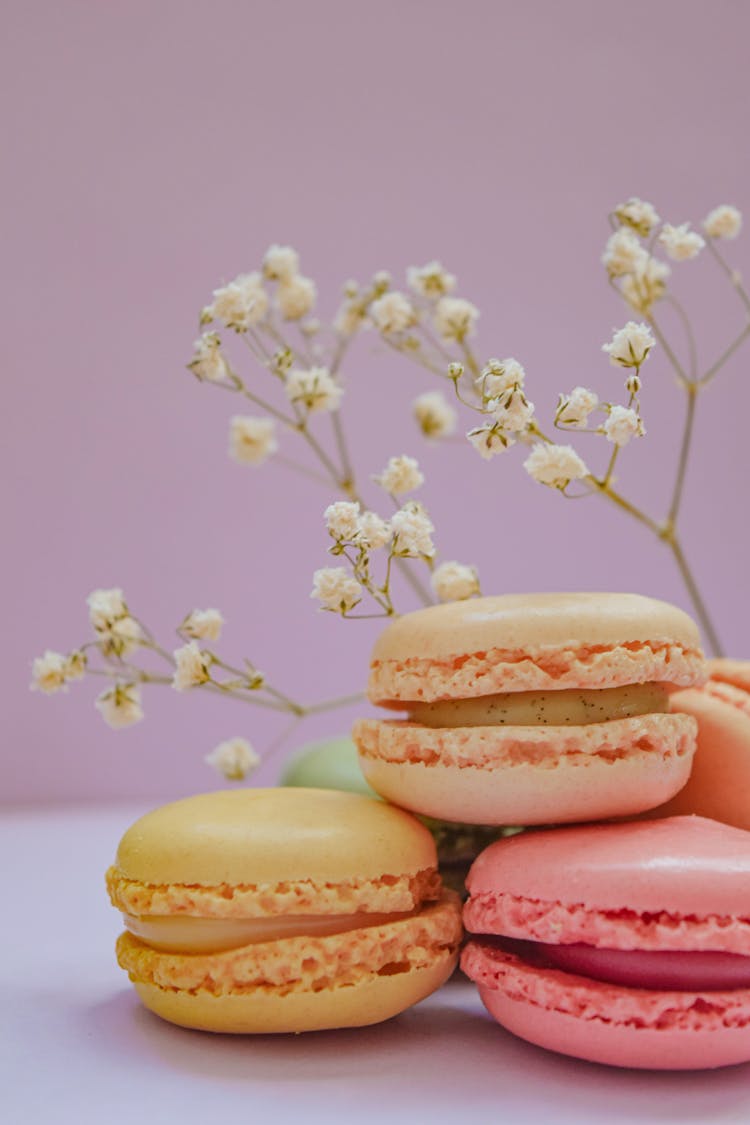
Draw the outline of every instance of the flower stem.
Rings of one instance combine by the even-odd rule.
[[[721,642],[712,622],[680,543],[676,536],[672,533],[671,537],[665,539],[674,557],[683,579],[696,614],[708,642],[708,646],[713,656],[718,657],[722,656],[724,652]]]
[[[686,416],[672,498],[666,523],[673,528],[676,523],[682,499],[688,460],[692,442],[697,401],[698,385],[692,381],[685,384],[685,389],[687,396],[687,405]]]

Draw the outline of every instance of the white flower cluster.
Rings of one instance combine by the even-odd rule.
[[[434,326],[441,337],[446,341],[462,342],[474,332],[480,313],[478,308],[468,300],[459,297],[443,296],[437,303],[434,314]]]
[[[66,691],[68,683],[81,678],[85,675],[87,662],[85,653],[79,650],[66,655],[47,649],[42,656],[34,659],[32,665],[32,677],[31,688],[47,694],[52,694],[59,691]]]
[[[456,277],[443,268],[440,262],[434,260],[421,267],[410,267],[407,271],[407,281],[411,289],[420,296],[428,300],[436,300],[452,292],[456,285]]]
[[[538,482],[563,491],[572,480],[583,479],[590,474],[586,464],[571,446],[552,443],[536,443],[524,464],[524,468],[531,477]]]
[[[423,435],[429,439],[438,439],[449,435],[455,431],[457,416],[455,409],[450,405],[441,391],[428,391],[418,396],[414,401],[412,409],[414,417]]]
[[[310,596],[319,601],[323,609],[345,615],[361,601],[363,594],[363,589],[359,582],[351,576],[344,567],[325,567],[315,571],[313,577],[313,588]]]
[[[370,307],[370,317],[377,330],[386,336],[393,336],[404,332],[414,325],[417,319],[416,311],[408,297],[398,291],[392,291],[386,293],[374,301]]]
[[[671,270],[666,263],[654,257],[649,249],[639,240],[650,236],[660,221],[659,217],[652,204],[634,197],[625,203],[620,204],[615,208],[614,215],[621,225],[608,239],[602,258],[610,279],[619,281],[621,294],[631,307],[643,314],[647,314],[655,302],[664,295]]]
[[[559,401],[555,417],[556,424],[574,429],[587,429],[589,417],[599,406],[598,396],[588,388],[581,386],[577,386],[567,395],[561,395]]]
[[[201,650],[196,641],[193,640],[174,651],[175,669],[172,685],[176,690],[181,692],[201,685],[210,681],[211,677],[209,671],[212,661],[210,654]]]
[[[491,358],[475,381],[482,402],[481,413],[492,416],[492,421],[469,431],[466,437],[481,457],[488,460],[511,446],[518,436],[528,432],[534,418],[534,406],[526,397],[524,391],[525,369],[514,357],[501,360]]]
[[[629,321],[621,330],[615,330],[611,341],[602,345],[602,350],[609,354],[611,365],[629,368],[638,368],[644,363],[655,343],[655,339],[648,324]]]
[[[431,585],[440,601],[445,602],[465,600],[481,593],[478,574],[475,567],[452,561],[443,563],[435,569],[431,576]]]
[[[260,756],[246,739],[239,737],[235,737],[218,744],[203,760],[228,780],[239,781],[246,779],[258,766],[261,761]]]
[[[211,331],[202,334],[194,343],[194,355],[188,366],[199,380],[217,383],[222,383],[231,377],[231,369],[221,349],[221,342],[218,333]]]
[[[690,260],[696,257],[705,246],[705,241],[699,233],[690,230],[689,223],[684,223],[677,226],[665,223],[659,235],[659,241],[664,247],[669,257],[676,261]]]
[[[205,307],[201,315],[201,323],[207,323],[216,320],[239,333],[246,332],[248,328],[263,321],[268,313],[269,303],[268,295],[263,285],[263,278],[258,271],[239,275],[227,285],[214,290],[212,303]]]
[[[213,641],[219,640],[222,628],[225,622],[222,613],[215,609],[209,609],[203,610],[195,609],[183,620],[179,631],[194,639],[205,639]]]
[[[100,649],[106,655],[125,656],[134,650],[142,638],[142,631],[138,622],[131,616],[124,597],[123,591],[119,588],[93,590],[87,600],[90,622],[96,634]]]
[[[229,452],[232,459],[239,464],[262,465],[278,448],[274,420],[270,418],[235,415],[230,420],[230,431]]]
[[[734,239],[739,235],[742,225],[742,214],[736,207],[724,204],[713,209],[707,216],[703,223],[704,230],[710,238],[718,238],[730,240]]]
[[[374,475],[372,479],[382,487],[391,496],[399,496],[418,489],[424,482],[424,476],[419,467],[417,460],[406,455],[390,457],[385,469],[378,475]]]
[[[141,704],[140,688],[137,683],[122,683],[118,682],[98,696],[95,702],[96,707],[107,724],[114,729],[120,729],[134,724],[142,720],[144,716]]]
[[[275,296],[275,304],[284,321],[299,321],[310,313],[314,307],[317,297],[317,289],[313,280],[301,275],[299,255],[292,247],[273,244],[267,251],[263,260],[263,274],[267,280],[278,284]]]
[[[286,376],[284,386],[286,396],[291,403],[311,414],[321,412],[330,412],[338,409],[344,390],[336,381],[326,367],[313,367],[309,369],[292,368]]]

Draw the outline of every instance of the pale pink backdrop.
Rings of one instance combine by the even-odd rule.
[[[166,635],[188,608],[217,605],[226,615],[225,653],[251,656],[282,687],[305,700],[357,690],[363,684],[374,623],[347,624],[316,611],[309,597],[311,571],[327,562],[321,514],[328,493],[272,465],[257,473],[227,460],[225,433],[236,403],[186,374],[199,309],[219,282],[255,267],[270,241],[292,242],[319,285],[321,314],[332,315],[343,280],[441,258],[482,310],[480,345],[484,354],[515,355],[526,364],[530,396],[547,419],[558,392],[581,381],[616,396],[621,381],[599,348],[625,317],[598,265],[610,206],[631,193],[641,194],[677,223],[726,200],[750,212],[747,50],[750,8],[739,0],[575,0],[526,3],[420,0],[256,2],[7,3],[2,64],[5,171],[3,178],[3,533],[3,801],[176,796],[219,784],[201,758],[220,739],[243,732],[262,748],[279,728],[242,704],[154,689],[146,696],[147,722],[112,734],[91,707],[99,682],[76,685],[68,697],[45,698],[28,693],[30,660],[46,647],[68,649],[86,636],[85,596],[94,586],[123,585],[133,609]],[[365,337],[349,359],[346,422],[364,478],[393,453],[412,451],[423,460],[442,556],[478,563],[487,591],[568,588],[635,589],[687,603],[670,560],[648,534],[594,500],[570,505],[527,479],[514,452],[488,466],[462,445],[428,450],[413,431],[407,404],[430,380]],[[685,541],[728,650],[750,656],[747,599],[747,425],[750,409],[747,351],[702,400],[685,508]],[[621,483],[630,495],[662,512],[683,409],[666,363],[656,354],[648,366],[643,401],[649,437],[623,457]],[[674,267],[678,285],[692,305],[706,359],[742,321],[739,307],[708,261]],[[348,727],[351,711],[307,725],[292,742]],[[750,272],[750,229],[730,254]]]

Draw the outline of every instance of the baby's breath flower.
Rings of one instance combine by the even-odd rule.
[[[434,439],[449,435],[454,431],[456,423],[456,412],[446,399],[441,391],[429,391],[422,394],[415,399],[413,405],[413,414],[422,432],[427,438]]]
[[[334,380],[327,368],[321,367],[314,367],[308,370],[292,368],[288,374],[285,383],[285,392],[290,402],[303,406],[311,413],[337,410],[344,390]]]
[[[338,501],[331,504],[325,509],[324,516],[329,534],[338,541],[350,542],[354,540],[359,530],[360,524],[360,506],[358,502]]]
[[[141,704],[140,687],[134,683],[118,683],[99,695],[94,704],[108,725],[114,729],[124,728],[143,719],[144,715]]]
[[[391,529],[390,524],[375,513],[368,510],[361,515],[356,536],[356,543],[369,550],[376,550],[386,545],[391,536]]]
[[[276,244],[272,244],[267,251],[263,259],[263,273],[266,278],[273,281],[288,281],[299,273],[299,256],[296,250],[288,246],[283,246]]]
[[[360,602],[362,595],[362,588],[356,580],[352,578],[344,567],[334,567],[332,568],[321,568],[315,571],[313,577],[313,588],[310,596],[320,601],[322,608],[329,611],[344,614],[352,609]]]
[[[470,430],[465,436],[483,459],[488,460],[501,453],[514,444],[513,439],[503,433],[502,428],[495,423]]]
[[[119,588],[111,588],[109,589],[96,589],[87,597],[87,604],[89,608],[89,618],[92,625],[97,632],[107,631],[115,620],[129,614],[123,591]]]
[[[455,297],[445,296],[440,299],[435,307],[434,321],[435,327],[439,334],[446,340],[454,340],[460,342],[473,333],[480,314],[478,308],[466,299]]]
[[[428,299],[436,299],[450,293],[455,288],[456,282],[455,276],[446,271],[438,261],[434,260],[421,267],[410,267],[407,271],[407,280],[410,288],[415,292]]]
[[[456,382],[463,376],[465,368],[462,363],[453,361],[449,364],[448,371],[449,377]]]
[[[370,308],[370,316],[377,329],[385,335],[392,335],[405,331],[415,323],[416,317],[415,311],[409,299],[402,292],[394,291],[386,293],[373,302]]]
[[[585,478],[588,474],[588,470],[584,462],[570,445],[558,445],[551,443],[536,443],[523,465],[531,477],[538,482],[559,489],[564,489],[572,480]]]
[[[724,204],[717,207],[710,212],[704,221],[703,226],[707,234],[712,238],[735,239],[740,232],[742,225],[742,214],[736,207]]]
[[[171,685],[178,691],[184,691],[210,681],[210,670],[211,658],[209,654],[200,650],[198,643],[194,640],[173,651],[176,667]]]
[[[312,279],[300,276],[295,276],[281,282],[276,294],[276,304],[284,320],[299,320],[311,311],[315,303],[317,295],[316,285]]]
[[[42,656],[34,659],[32,666],[32,676],[31,689],[40,691],[46,694],[51,694],[66,689],[66,682],[68,678],[66,674],[66,659],[64,655],[47,649]]]
[[[227,779],[238,781],[244,780],[257,768],[261,761],[260,757],[248,741],[240,737],[234,737],[217,745],[209,754],[205,756],[204,761]]]
[[[561,395],[557,409],[555,419],[556,423],[576,429],[585,429],[588,423],[589,416],[599,405],[598,397],[594,392],[582,386],[576,386],[568,396]]]
[[[431,537],[434,527],[424,507],[416,501],[410,501],[395,513],[391,520],[393,535],[393,554],[402,557],[423,557],[429,559],[434,556],[435,550]]]
[[[630,367],[640,367],[656,343],[648,324],[629,321],[621,330],[615,330],[611,342],[603,344],[601,349],[609,354],[611,364],[615,366]]]
[[[333,322],[333,327],[340,335],[351,336],[357,333],[366,323],[366,309],[361,300],[355,298],[351,299],[346,299],[338,309]]]
[[[216,642],[220,637],[221,631],[225,621],[221,612],[216,609],[195,609],[184,619],[179,630],[194,639],[206,639]]]
[[[424,476],[420,470],[417,460],[406,455],[402,455],[390,458],[381,475],[372,477],[386,492],[393,496],[403,495],[420,487],[424,482]]]
[[[626,390],[632,395],[635,395],[639,393],[641,389],[641,379],[633,370],[626,380],[625,385]]]
[[[138,645],[142,638],[142,630],[139,624],[133,617],[126,615],[113,622],[108,630],[101,633],[101,649],[106,654],[114,654],[118,656],[124,656],[132,652]]]
[[[195,341],[193,358],[187,366],[195,374],[198,379],[211,382],[221,382],[231,376],[231,370],[228,363],[221,350],[220,336],[215,332],[205,332]]]
[[[528,401],[522,391],[515,391],[511,390],[498,398],[489,400],[485,405],[487,410],[494,415],[496,424],[504,431],[508,433],[520,433],[527,429],[534,416],[534,404]]]
[[[523,367],[517,360],[510,358],[503,360],[491,358],[475,381],[481,392],[485,402],[499,398],[507,392],[522,388],[525,381],[525,371]]]
[[[689,223],[684,223],[677,226],[669,224],[664,225],[659,235],[659,242],[664,246],[669,257],[677,261],[689,260],[696,257],[705,245],[705,241],[699,233],[689,230]]]
[[[643,315],[648,315],[654,303],[662,297],[666,291],[666,283],[671,271],[667,263],[653,257],[646,255],[643,262],[630,274],[622,278],[621,291],[624,298],[633,309]]]
[[[464,600],[480,593],[480,585],[477,571],[475,567],[461,564],[455,561],[445,562],[438,566],[431,576],[431,584],[440,601],[445,602]]]
[[[652,204],[632,196],[626,203],[619,204],[615,209],[615,215],[622,225],[631,228],[642,237],[648,237],[661,219]]]
[[[610,406],[608,416],[602,429],[608,440],[619,447],[626,445],[633,436],[644,436],[645,430],[642,421],[634,409],[618,405]]]
[[[74,681],[82,678],[85,676],[87,665],[87,658],[85,652],[78,650],[74,650],[65,658],[64,675],[66,681]]]
[[[611,278],[621,277],[643,268],[648,258],[648,254],[632,230],[622,226],[610,236],[607,242],[601,259]]]
[[[234,461],[240,464],[260,465],[279,448],[275,435],[275,422],[272,418],[237,415],[230,418],[230,433],[229,454]]]
[[[240,332],[246,331],[251,324],[256,324],[264,318],[268,309],[268,296],[263,286],[260,272],[240,275],[227,285],[214,291],[212,304],[206,309],[205,317],[222,321],[226,326]]]

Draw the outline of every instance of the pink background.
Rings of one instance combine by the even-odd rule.
[[[482,311],[480,351],[521,358],[538,412],[548,420],[558,392],[581,381],[615,397],[622,384],[599,347],[626,317],[598,265],[610,206],[633,193],[651,199],[671,221],[696,220],[725,200],[749,212],[746,61],[750,8],[737,0],[506,2],[258,2],[6,4],[2,58],[7,165],[0,213],[4,250],[4,593],[2,795],[4,802],[176,796],[218,784],[201,757],[221,739],[241,732],[263,748],[279,727],[242,704],[155,688],[146,696],[147,722],[113,734],[91,708],[99,681],[75,685],[68,697],[45,698],[28,693],[30,660],[46,647],[68,650],[87,636],[85,597],[94,586],[123,585],[132,608],[165,637],[188,609],[217,604],[228,619],[222,651],[230,658],[251,657],[283,688],[306,701],[359,689],[378,622],[345,623],[316,611],[308,596],[312,570],[327,562],[321,516],[328,494],[272,464],[257,473],[226,458],[226,430],[235,400],[194,382],[185,371],[199,310],[217,284],[257,265],[271,241],[291,242],[319,284],[321,315],[332,316],[343,280],[441,258]],[[649,534],[594,499],[572,505],[527,480],[518,454],[485,465],[467,446],[426,449],[410,422],[408,405],[431,381],[366,335],[351,354],[345,420],[363,481],[394,452],[416,452],[429,476],[424,498],[437,524],[441,555],[478,563],[486,592],[564,588],[636,589],[688,604],[671,561]],[[684,515],[684,540],[728,651],[749,656],[746,581],[750,537],[744,497],[749,391],[746,350],[702,400]],[[647,367],[643,403],[649,437],[622,458],[621,487],[660,516],[666,503],[683,407],[665,360],[656,355]],[[741,326],[741,311],[708,259],[675,267],[677,289],[691,305],[706,360]],[[352,711],[307,724],[292,743],[348,727]],[[729,251],[740,267],[749,263],[748,234]]]

